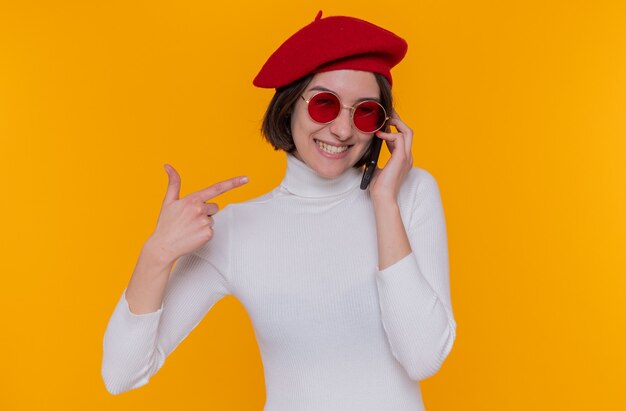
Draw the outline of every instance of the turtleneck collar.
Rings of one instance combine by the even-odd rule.
[[[285,176],[280,186],[296,196],[311,198],[318,198],[336,196],[352,190],[360,184],[362,170],[352,167],[339,176],[334,178],[327,178],[319,176],[316,172],[303,162],[291,154],[287,153],[287,167]]]

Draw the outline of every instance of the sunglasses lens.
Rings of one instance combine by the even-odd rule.
[[[323,92],[317,94],[309,101],[308,106],[309,114],[313,120],[319,123],[329,123],[337,117],[341,108],[338,98],[332,93]]]
[[[382,106],[375,101],[369,100],[368,101],[364,101],[358,104],[355,109],[353,119],[355,125],[360,131],[370,133],[379,130],[384,124],[386,120],[386,115]]]

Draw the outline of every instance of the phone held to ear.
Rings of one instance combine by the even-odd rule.
[[[377,163],[382,145],[382,139],[374,135],[372,141],[370,158],[366,164],[365,168],[361,182],[360,187],[363,190],[367,189],[370,183],[374,173],[377,167]]]

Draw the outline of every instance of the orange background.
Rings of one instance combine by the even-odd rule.
[[[221,205],[254,197],[274,188],[282,178],[286,159],[263,142],[257,129],[273,91],[254,88],[250,82],[266,58],[289,35],[312,20],[320,8],[327,15],[355,15],[385,27],[406,38],[410,46],[406,59],[393,71],[398,113],[414,130],[414,165],[430,170],[440,185],[448,226],[453,310],[458,324],[456,345],[439,373],[421,383],[427,410],[617,410],[626,407],[626,278],[626,7],[624,1],[342,1],[295,2],[117,1],[7,1],[0,3],[0,155],[2,175],[0,211],[3,281],[0,290],[0,410],[159,410],[182,409],[261,410],[265,399],[262,365],[249,319],[240,304],[230,296],[218,303],[196,330],[178,348],[147,386],[115,397],[107,393],[100,376],[103,334],[111,312],[132,272],[142,244],[153,231],[168,180],[162,164],[171,163],[183,177],[182,196],[234,175],[248,174],[251,183],[218,199]]]

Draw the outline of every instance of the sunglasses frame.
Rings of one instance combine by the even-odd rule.
[[[341,109],[345,108],[350,109],[350,115],[352,126],[360,132],[365,133],[374,133],[382,129],[390,118],[390,116],[387,116],[387,112],[381,103],[375,100],[371,99],[361,101],[354,106],[344,105],[338,95],[333,92],[329,91],[319,91],[314,94],[307,100],[303,95],[299,95],[307,104],[307,112],[312,121],[324,125],[332,123],[341,114]],[[327,122],[320,122],[314,119],[311,115],[309,108],[309,102],[313,100],[317,96],[324,93],[334,95],[341,107],[335,118]],[[372,131],[363,131],[355,124],[354,119],[354,114],[357,108],[362,104],[372,102],[378,105],[382,110],[385,117],[380,127]]]

